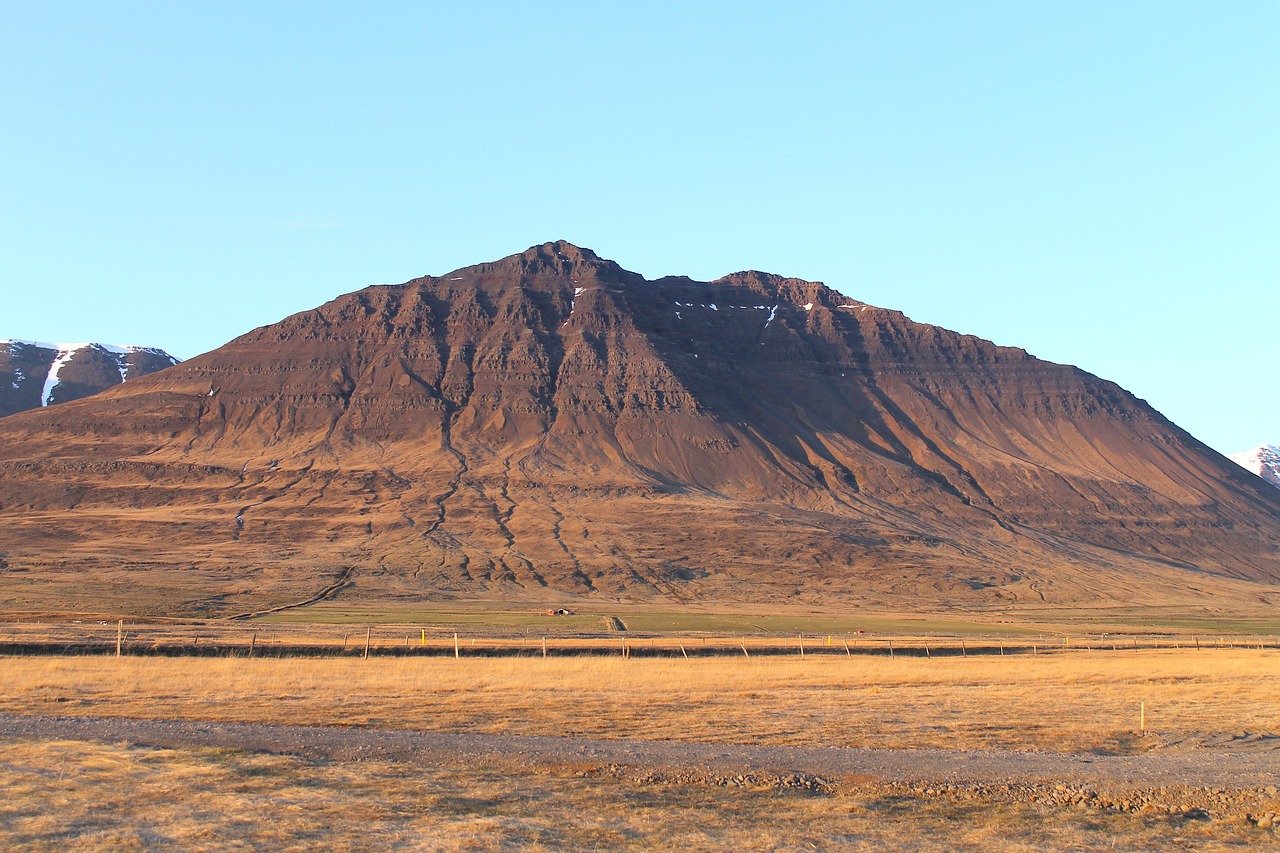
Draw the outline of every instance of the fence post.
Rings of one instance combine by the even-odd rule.
[[[118,621],[117,641],[116,648],[116,656],[120,657],[122,654],[123,626],[123,621],[122,619]]]
[[[454,634],[455,655],[455,659],[460,659],[460,650],[458,633],[456,631]]]

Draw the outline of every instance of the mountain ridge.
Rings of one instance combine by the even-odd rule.
[[[0,417],[22,411],[81,398],[126,381],[131,374],[136,378],[176,364],[181,361],[160,348],[131,345],[118,345],[95,342],[55,343],[17,339],[1,339],[0,344]]]
[[[121,578],[172,589],[172,610],[224,613],[246,604],[298,600],[342,577],[347,600],[556,599],[579,595],[612,601],[777,602],[827,606],[997,607],[1270,601],[1280,576],[1280,498],[1112,382],[844,296],[820,283],[745,270],[706,283],[672,275],[651,280],[560,240],[439,276],[365,288],[258,329],[162,373],[86,400],[0,421],[0,553],[34,577],[87,566],[104,601]]]

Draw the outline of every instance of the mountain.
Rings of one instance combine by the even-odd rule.
[[[0,609],[221,615],[335,595],[350,602],[589,599],[719,606],[748,601],[771,606],[973,608],[1184,606],[1243,608],[1280,600],[1280,493],[1196,440],[1119,386],[1080,371],[852,299],[817,283],[747,270],[706,283],[679,276],[648,280],[571,243],[557,242],[448,274],[361,290],[241,336],[219,349],[89,398],[0,419]]]
[[[121,346],[98,343],[48,343],[20,340],[0,340],[0,417],[26,410],[82,398],[118,384],[177,364],[179,360],[160,349],[135,346]]]
[[[1231,454],[1228,458],[1270,483],[1280,486],[1280,446],[1264,444],[1247,451]]]

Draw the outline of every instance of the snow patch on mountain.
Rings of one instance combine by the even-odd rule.
[[[62,369],[82,346],[77,346],[72,349],[59,349],[47,375],[43,388],[41,399],[41,406],[46,407],[50,404],[54,391],[59,383],[59,376]]]
[[[1276,486],[1280,486],[1280,446],[1272,444],[1264,444],[1247,451],[1231,454],[1227,457]]]

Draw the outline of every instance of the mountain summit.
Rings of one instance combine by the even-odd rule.
[[[810,605],[978,607],[1280,601],[1280,494],[1199,442],[1121,388],[1077,369],[906,318],[808,281],[751,271],[703,282],[673,276],[650,281],[571,243],[555,241],[503,259],[393,286],[369,287],[237,338],[215,351],[88,399],[0,420],[0,546],[11,590],[22,589],[31,608],[57,594],[120,609],[139,596],[164,612],[220,614],[334,594],[350,600],[473,598],[795,602]]]

